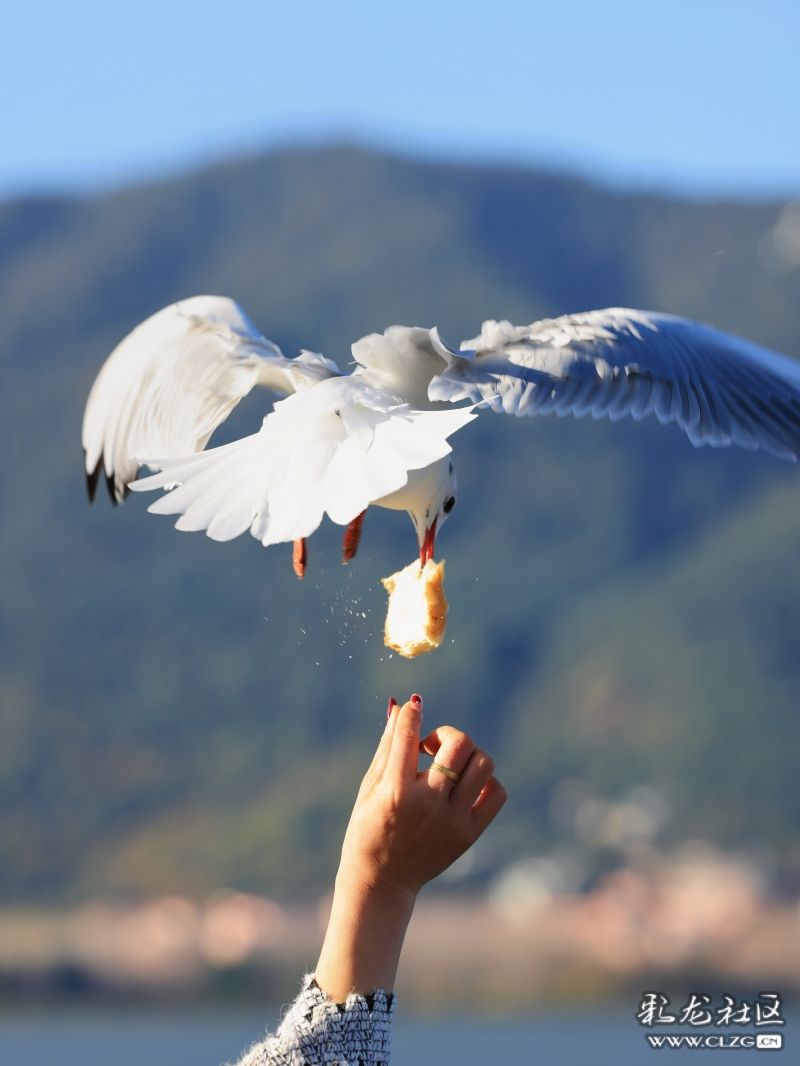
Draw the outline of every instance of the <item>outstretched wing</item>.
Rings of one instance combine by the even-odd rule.
[[[175,528],[191,531],[205,530],[212,539],[229,540],[248,530],[266,546],[308,536],[318,527],[325,513],[336,523],[346,525],[370,504],[401,489],[407,483],[409,471],[425,467],[451,452],[447,437],[475,417],[471,409],[449,407],[442,411],[418,411],[350,377],[341,377],[278,402],[257,433],[226,445],[178,459],[156,459],[161,472],[132,483],[133,490],[171,489],[148,508],[153,513],[180,515]]]
[[[240,307],[228,297],[200,296],[169,305],[137,326],[110,354],[92,386],[84,414],[82,436],[89,497],[93,499],[102,468],[113,502],[123,500],[129,482],[136,476],[142,457],[183,455],[203,449],[213,431],[256,384],[287,394],[310,382],[341,373],[334,362],[307,351],[296,359],[286,359],[279,348],[263,337]]]
[[[709,445],[719,447],[734,444],[753,450],[760,448],[794,462],[800,454],[800,363],[704,324],[669,315],[626,309],[609,309],[564,316],[517,328],[506,322],[486,321],[479,336],[462,344],[462,358],[454,360],[429,386],[431,400],[486,402],[493,410],[515,415],[568,414],[618,420],[628,415],[638,420],[654,413],[661,423],[678,423],[695,446]]]

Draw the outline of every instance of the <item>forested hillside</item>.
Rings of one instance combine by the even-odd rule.
[[[126,896],[165,888],[200,893],[221,884],[282,895],[315,892],[330,878],[355,782],[381,729],[387,696],[423,692],[428,724],[453,720],[493,751],[512,799],[472,876],[478,878],[514,857],[549,846],[567,831],[551,811],[565,783],[609,800],[645,784],[665,800],[664,839],[703,838],[765,854],[787,881],[800,877],[800,799],[795,766],[800,743],[800,473],[788,463],[739,451],[695,451],[679,431],[650,421],[636,425],[483,416],[456,439],[460,501],[439,541],[451,607],[448,642],[440,651],[412,664],[390,657],[381,643],[385,598],[379,578],[411,560],[417,544],[405,515],[368,513],[360,555],[348,570],[339,566],[339,529],[329,526],[310,541],[308,579],[294,579],[288,546],[264,550],[249,536],[221,546],[145,513],[148,499],[86,505],[79,426],[87,390],[106,353],[140,319],[175,299],[204,292],[232,295],[288,354],[306,346],[346,363],[353,340],[393,323],[438,325],[450,341],[473,335],[487,316],[515,321],[608,305],[650,308],[701,318],[800,358],[800,273],[777,270],[769,255],[769,233],[782,204],[694,203],[614,192],[561,175],[405,161],[348,148],[277,152],[95,199],[34,199],[0,204],[1,523],[0,528],[0,900],[62,900],[103,893]],[[256,428],[270,400],[252,395],[217,440]]]

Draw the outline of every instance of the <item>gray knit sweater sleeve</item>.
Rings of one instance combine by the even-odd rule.
[[[277,1031],[251,1047],[235,1066],[388,1066],[390,1053],[390,1030],[394,1007],[394,997],[379,990],[368,996],[351,994],[344,1004],[337,1004],[327,997],[317,985],[311,973],[304,978],[301,993],[288,1009]]]

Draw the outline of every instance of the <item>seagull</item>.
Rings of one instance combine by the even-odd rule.
[[[365,514],[370,505],[408,512],[415,528],[422,565],[434,555],[436,536],[455,506],[458,490],[449,437],[486,410],[517,416],[548,415],[640,420],[652,414],[663,424],[676,423],[695,447],[736,445],[796,462],[800,451],[800,362],[698,322],[663,313],[614,308],[565,315],[517,327],[506,321],[485,321],[476,337],[451,348],[437,329],[395,325],[353,343],[354,369],[345,374],[332,359],[306,349],[290,358],[262,335],[238,303],[225,296],[198,296],[174,303],[141,322],[109,355],[92,386],[85,409],[82,435],[89,500],[93,502],[101,471],[114,505],[130,491],[166,490],[147,510],[177,516],[176,528],[226,542],[249,530],[264,546],[291,542],[294,572],[302,578],[307,565],[307,540],[326,516],[343,527],[342,562],[356,555]],[[213,432],[256,385],[280,395],[257,432],[222,446],[205,448]],[[142,466],[155,472],[136,480]]]

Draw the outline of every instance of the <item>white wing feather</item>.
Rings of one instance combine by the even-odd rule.
[[[289,394],[297,387],[340,372],[333,362],[308,351],[293,360],[285,358],[277,347],[263,337],[237,303],[225,297],[204,296],[188,299],[162,309],[135,328],[108,357],[91,389],[84,414],[82,440],[91,499],[102,467],[114,501],[123,499],[128,483],[135,477],[143,456],[172,457],[202,450],[216,427],[256,384]]]
[[[310,536],[326,514],[336,523],[346,525],[370,504],[404,487],[409,471],[425,467],[451,452],[447,437],[476,416],[469,408],[419,412],[381,390],[373,390],[355,378],[339,377],[277,403],[258,433],[224,446],[179,459],[162,457],[152,460],[162,470],[130,485],[135,491],[163,488],[170,490],[148,508],[152,513],[181,515],[175,527],[184,530],[204,530],[215,540],[231,539],[248,529],[264,546]]]
[[[735,444],[753,450],[760,448],[792,461],[800,455],[800,363],[709,326],[669,315],[625,309],[606,309],[541,321],[519,328],[507,322],[485,321],[479,336],[462,344],[464,359],[454,359],[429,386],[430,400],[485,402],[495,410],[519,416],[554,413],[617,420],[628,415],[638,420],[654,413],[662,423],[678,423],[694,445],[725,446]]]
[[[382,333],[369,334],[351,345],[352,353],[360,368],[355,372],[371,386],[388,389],[419,409],[430,409],[432,405],[428,396],[428,389],[432,379],[443,372],[450,364],[468,357],[469,353],[451,349],[443,339],[437,328],[412,327],[392,325]]]

